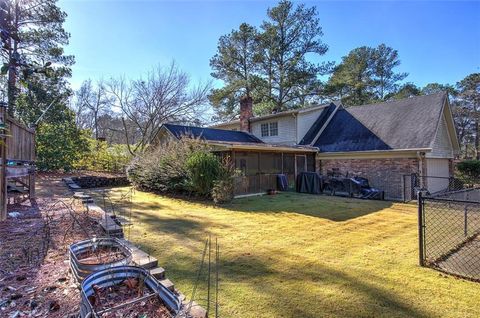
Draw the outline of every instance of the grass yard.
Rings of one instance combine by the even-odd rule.
[[[228,205],[217,207],[210,204],[196,203],[136,191],[133,200],[133,224],[127,237],[158,258],[160,266],[165,268],[168,276],[188,297],[191,293],[205,238],[210,234],[218,237],[221,246],[220,317],[476,317],[480,317],[480,284],[461,280],[418,266],[416,206],[386,202],[298,194],[294,193],[239,199]],[[112,196],[118,198],[127,188],[112,190]]]

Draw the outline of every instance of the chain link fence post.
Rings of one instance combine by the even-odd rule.
[[[418,224],[419,246],[419,265],[423,267],[424,265],[424,225],[423,204],[423,199],[422,192],[418,190]]]

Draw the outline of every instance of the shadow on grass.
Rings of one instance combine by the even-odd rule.
[[[135,221],[145,223],[152,229],[163,233],[182,237],[183,238],[197,239],[198,233],[202,233],[205,232],[206,226],[202,221],[194,220],[193,219],[179,218],[164,217],[160,215],[161,211],[160,209],[158,213],[154,214],[140,211],[135,211]],[[202,239],[207,236],[206,235],[202,235]]]
[[[318,262],[296,266],[293,262],[294,257],[297,262],[300,257],[278,252],[274,258],[251,254],[232,255],[225,251],[221,251],[220,278],[220,309],[224,317],[231,317],[223,306],[230,308],[237,314],[243,311],[250,317],[300,317],[304,318],[329,317],[407,317],[430,318],[436,316],[415,307],[408,301],[394,292],[378,285],[385,285],[386,278],[373,275],[367,272],[355,275]],[[160,265],[166,269],[167,276],[175,282],[182,282],[181,291],[191,297],[191,287],[195,284],[203,246],[199,241],[195,253],[175,253],[171,258],[159,259]],[[197,300],[206,298],[206,278],[204,274],[198,283]],[[284,259],[289,259],[279,270],[275,267]],[[148,248],[153,248],[156,243],[150,242],[143,245]],[[388,282],[392,287],[396,282]]]
[[[238,212],[259,213],[294,213],[327,219],[338,222],[345,221],[373,213],[383,210],[392,206],[393,202],[387,201],[365,200],[350,198],[320,195],[293,193],[283,193],[272,196],[259,196],[235,199],[231,203],[223,205],[222,208],[229,210]]]

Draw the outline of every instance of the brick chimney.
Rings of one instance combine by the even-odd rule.
[[[241,131],[250,132],[250,123],[249,119],[254,116],[253,115],[253,103],[252,98],[248,96],[245,96],[241,98],[240,103],[240,129]]]

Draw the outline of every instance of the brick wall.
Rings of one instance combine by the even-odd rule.
[[[371,186],[385,191],[385,195],[387,199],[403,200],[403,175],[409,175],[413,173],[419,173],[419,163],[417,158],[386,158],[384,159],[317,159],[317,168],[322,174],[326,175],[327,171],[337,168],[344,175],[348,173],[349,176],[361,176],[367,178]]]

